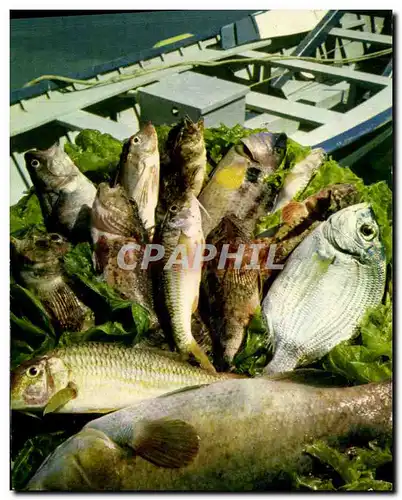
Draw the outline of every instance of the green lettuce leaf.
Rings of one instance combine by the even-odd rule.
[[[53,433],[37,435],[27,440],[24,445],[18,453],[13,463],[11,476],[13,488],[17,490],[23,489],[47,456],[54,451],[56,447],[60,445],[67,437],[63,431],[59,431]]]
[[[108,134],[103,134],[96,130],[87,129],[80,132],[75,140],[75,144],[65,143],[65,150],[72,160],[85,175],[94,182],[98,183],[109,180],[115,173],[120,160],[123,143]]]
[[[31,188],[18,202],[18,203],[10,207],[10,235],[17,237],[22,237],[26,232],[35,227],[40,230],[45,230],[44,220],[38,199],[33,188]]]

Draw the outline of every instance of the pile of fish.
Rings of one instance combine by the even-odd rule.
[[[166,146],[167,160],[161,169],[156,130],[150,122],[125,142],[116,178],[95,187],[57,143],[46,151],[31,150],[24,156],[42,209],[47,232],[32,230],[22,238],[11,238],[12,269],[17,281],[40,299],[59,335],[65,330],[82,332],[95,324],[94,314],[63,271],[63,257],[73,243],[88,241],[92,244],[94,272],[123,298],[141,305],[149,314],[149,335],[163,336],[178,349],[176,353],[151,347],[145,342],[129,347],[111,343],[84,342],[62,347],[24,363],[12,373],[11,405],[14,410],[69,413],[118,411],[94,421],[57,449],[29,483],[28,489],[80,490],[109,489],[152,489],[243,490],[267,488],[270,480],[281,468],[293,466],[304,445],[314,439],[342,434],[359,425],[389,429],[391,409],[390,384],[320,390],[289,380],[275,380],[275,375],[320,359],[340,342],[352,337],[367,308],[381,302],[385,286],[385,258],[377,223],[369,205],[362,202],[353,184],[333,184],[300,202],[292,200],[310,180],[324,160],[324,152],[317,148],[290,170],[281,189],[266,180],[279,169],[286,155],[287,135],[264,132],[251,135],[229,150],[208,178],[203,122],[194,123],[188,117],[171,129]],[[249,380],[233,373],[235,355],[240,352],[250,320],[260,307],[267,327],[267,344],[272,346],[273,357],[264,370],[269,376]],[[256,236],[255,227],[261,217],[281,209],[281,223],[273,230]],[[197,322],[210,337],[206,342],[194,328]],[[211,345],[212,354],[205,351],[204,345]]]

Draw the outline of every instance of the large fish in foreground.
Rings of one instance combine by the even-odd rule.
[[[140,216],[152,240],[155,224],[155,211],[158,200],[160,163],[157,134],[153,125],[149,122],[141,128],[139,132],[128,139],[124,146],[121,158],[119,174],[119,182],[124,188],[128,196],[137,203]]]
[[[136,202],[129,199],[121,185],[112,188],[106,183],[101,183],[98,188],[97,195],[93,205],[91,217],[91,232],[94,245],[94,254],[97,270],[101,272],[105,282],[117,291],[123,297],[139,304],[148,311],[150,320],[150,328],[158,326],[158,320],[154,309],[151,277],[148,269],[142,269],[141,265],[144,254],[144,246],[148,241],[148,235],[142,222]]]
[[[162,244],[165,252],[163,262],[162,280],[164,297],[174,340],[179,350],[185,357],[192,353],[202,367],[214,372],[214,368],[207,356],[194,339],[191,329],[192,314],[197,310],[200,290],[201,274],[202,263],[200,258],[203,254],[205,243],[201,225],[201,218],[199,202],[192,192],[188,190],[170,206],[161,230]]]
[[[88,239],[90,211],[96,194],[96,189],[92,182],[80,171],[60,145],[56,143],[48,149],[43,151],[37,150],[28,151],[25,155],[26,165],[38,196],[46,225],[49,231],[62,231],[66,236],[81,240]]]
[[[316,440],[343,437],[361,430],[372,435],[392,432],[392,382],[351,387],[315,387],[286,380],[272,380],[265,378],[222,381],[205,387],[194,388],[141,403],[92,421],[56,449],[45,461],[27,485],[27,490],[82,491],[106,490],[227,491],[233,492],[276,489],[276,477],[295,473],[301,469],[304,447]]]
[[[274,352],[273,358],[266,368],[267,372],[280,372],[292,370],[298,365],[308,363],[321,358],[340,342],[351,338],[367,308],[377,305],[382,299],[384,292],[386,272],[386,264],[384,250],[380,240],[379,229],[370,206],[366,202],[345,208],[337,212],[311,232],[292,253],[285,266],[272,285],[262,304],[262,310],[268,326],[269,342],[273,344]]]
[[[212,374],[179,360],[178,354],[147,348],[127,347],[112,343],[104,343],[86,342],[56,349],[41,357],[25,362],[11,374],[11,409],[18,410],[69,413],[107,412],[122,408],[143,400],[155,397],[165,393],[196,384],[207,384],[228,378],[229,374]]]
[[[234,215],[242,221],[243,228],[249,236],[253,234],[257,220],[268,213],[272,209],[277,192],[273,186],[265,182],[266,178],[274,172],[280,165],[285,155],[287,138],[285,134],[277,134],[262,132],[242,139],[240,144],[231,148],[215,169],[212,176],[200,194],[199,199],[206,212],[202,214],[202,224],[205,237],[216,227],[225,215]]]
[[[64,256],[70,249],[69,243],[60,235],[56,233],[45,233],[35,230],[27,234],[23,239],[11,238],[12,254],[12,269],[19,282],[38,297],[47,311],[56,329],[62,330],[83,331],[94,324],[94,314],[88,307],[81,302],[68,283],[62,267],[62,260]]]

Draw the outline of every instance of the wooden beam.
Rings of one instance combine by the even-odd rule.
[[[330,64],[322,64],[313,62],[294,59],[295,60],[281,60],[267,61],[269,65],[289,69],[293,71],[304,71],[327,76],[334,77],[361,85],[363,87],[378,89],[378,87],[386,87],[389,83],[389,78],[382,76],[356,71],[347,67],[336,67]]]
[[[358,31],[349,29],[333,28],[329,33],[329,35],[337,37],[348,40],[364,42],[369,43],[391,47],[392,45],[392,36],[378,34],[365,31]]]
[[[305,146],[315,147],[331,139],[347,132],[357,126],[366,122],[379,114],[392,108],[392,83],[389,86],[358,106],[343,114],[338,113],[338,118],[331,123],[321,126],[310,132],[304,132],[298,131],[292,138],[296,141]]]
[[[343,115],[337,112],[291,101],[284,99],[255,92],[249,92],[246,96],[246,106],[255,111],[271,113],[286,118],[292,119],[309,123],[320,124],[320,125],[330,123],[338,120]]]
[[[124,140],[138,131],[138,127],[136,130],[122,123],[119,123],[103,117],[81,110],[76,110],[78,111],[58,117],[56,121],[74,130],[93,129],[101,131],[103,133],[107,133],[120,140]]]

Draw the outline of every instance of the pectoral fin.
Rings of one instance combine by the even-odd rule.
[[[195,429],[189,424],[181,420],[173,420],[162,419],[153,421],[143,421],[137,424],[134,428],[134,438],[131,445],[137,455],[159,467],[170,468],[180,468],[189,465],[195,458],[199,450],[199,437]]]
[[[71,400],[76,398],[77,394],[77,389],[74,384],[70,383],[64,388],[59,391],[51,397],[44,410],[43,415],[54,412],[63,406]]]

